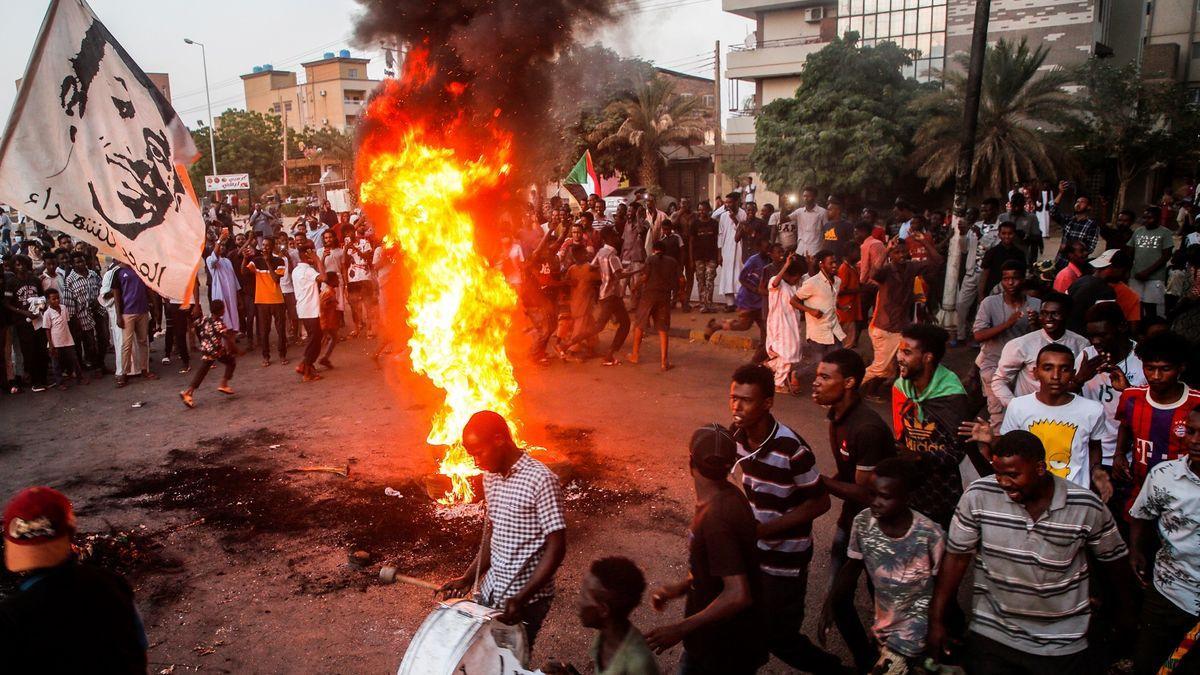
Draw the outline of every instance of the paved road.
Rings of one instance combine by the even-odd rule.
[[[260,465],[293,489],[298,509],[329,501],[334,481],[372,491],[429,474],[437,455],[423,444],[432,392],[418,381],[376,369],[366,354],[370,343],[349,340],[334,353],[338,368],[316,383],[301,385],[289,366],[260,367],[257,355],[242,358],[234,384],[239,394],[226,399],[215,392],[215,373],[198,396],[199,408],[185,411],[175,396],[184,378],[165,368],[162,382],[137,382],[117,391],[108,380],[73,390],[0,398],[0,495],[30,484],[58,485],[78,501],[83,530],[146,528],[182,565],[174,575],[148,575],[138,582],[139,604],[148,624],[155,670],[177,664],[231,672],[383,672],[395,669],[413,632],[433,605],[425,590],[360,584],[346,569],[345,549],[320,533],[346,526],[334,517],[301,530],[252,536],[204,525],[169,531],[195,521],[195,513],[163,509],[141,499],[114,499],[111,494],[129,481],[179,469],[189,452],[200,452],[200,465],[232,470]],[[590,561],[604,555],[627,555],[643,566],[651,585],[679,578],[686,568],[685,532],[693,501],[686,465],[686,444],[692,428],[711,421],[726,423],[728,375],[750,355],[744,350],[672,340],[676,370],[663,374],[653,365],[602,368],[597,362],[518,367],[522,382],[521,413],[531,440],[551,444],[547,425],[594,430],[594,484],[632,496],[601,511],[572,508],[569,558],[559,578],[560,595],[537,647],[536,662],[552,656],[584,664],[589,638],[574,619],[574,602],[581,575]],[[823,411],[808,400],[784,397],[776,402],[777,415],[812,443],[822,470],[832,471]],[[827,556],[818,553],[812,564],[809,630],[829,581]],[[342,463],[354,457],[351,478],[278,472],[301,465]],[[813,528],[819,552],[827,550],[834,525],[831,513]],[[639,626],[650,627],[662,620],[644,606],[634,617]],[[265,427],[285,439],[269,443],[248,432]],[[450,560],[427,576],[443,575],[466,561]],[[674,668],[679,649],[662,657],[663,667]],[[201,443],[216,436],[244,439],[227,443]],[[217,480],[210,488],[218,499],[227,487]],[[478,532],[464,526],[461,538],[471,542]]]

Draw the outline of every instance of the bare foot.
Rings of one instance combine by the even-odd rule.
[[[194,408],[195,406],[194,400],[191,394],[186,391],[182,391],[178,393],[180,397],[185,406],[189,408]]]
[[[639,357],[636,353],[632,353],[626,356],[627,361],[633,364],[639,364]]]
[[[674,367],[674,365],[669,363],[663,363],[660,367],[661,372],[666,372],[672,370]]]
[[[227,386],[221,386],[217,388],[217,391],[223,394],[228,395],[234,395],[234,391],[231,387]]]

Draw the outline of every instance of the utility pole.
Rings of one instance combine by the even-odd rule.
[[[287,145],[288,133],[288,117],[286,107],[282,111],[283,116],[282,137],[283,150],[282,151],[283,161],[282,165],[283,169],[283,186],[288,186],[288,149]]]
[[[990,13],[990,0],[976,0],[976,5],[964,108],[963,125],[964,132],[956,169],[953,207],[956,216],[960,218],[964,215],[972,177],[972,169],[977,131],[981,86],[986,52],[988,28]]]
[[[719,200],[721,192],[721,164],[722,142],[722,114],[720,66],[721,62],[720,41],[716,40],[714,48],[714,116],[716,127],[714,137],[713,169],[714,175],[714,192],[713,199]]]

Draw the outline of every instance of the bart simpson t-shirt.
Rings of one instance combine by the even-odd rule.
[[[1035,393],[1014,398],[1007,409],[1000,430],[1001,434],[1016,430],[1025,430],[1031,432],[1041,440],[1045,448],[1047,466],[1052,473],[1084,488],[1090,488],[1089,440],[1102,440],[1106,429],[1104,409],[1101,403],[1075,395],[1066,405],[1050,406],[1038,400]]]

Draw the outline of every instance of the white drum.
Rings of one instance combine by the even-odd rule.
[[[398,675],[528,675],[531,671],[525,669],[529,658],[529,648],[523,626],[500,623],[497,618],[502,612],[467,600],[452,600],[441,604],[428,615],[411,642],[399,667]]]

